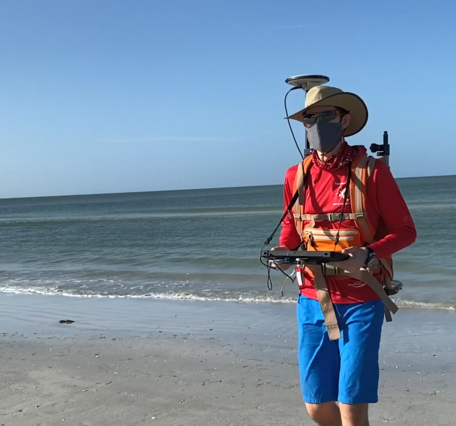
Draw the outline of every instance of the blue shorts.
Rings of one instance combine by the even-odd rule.
[[[347,404],[372,403],[378,402],[379,367],[379,351],[384,312],[382,300],[351,304],[335,304],[334,307],[341,333],[341,338],[330,342],[326,329],[323,316],[319,302],[300,295],[297,305],[298,334],[299,338],[298,355],[301,386],[304,402],[315,404],[336,401]]]

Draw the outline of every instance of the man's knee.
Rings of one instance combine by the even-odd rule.
[[[322,425],[340,425],[340,413],[338,408],[335,402],[326,402],[328,403],[316,404],[305,403],[307,411],[309,415],[317,424]]]
[[[343,425],[352,426],[369,426],[368,415],[368,404],[352,404],[354,405],[340,403],[339,406]]]

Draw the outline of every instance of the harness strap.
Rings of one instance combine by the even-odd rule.
[[[379,259],[379,262],[381,262],[382,266],[386,269],[391,278],[393,278],[393,272],[390,266],[385,259],[381,258],[383,259]]]
[[[385,304],[384,306],[384,312],[385,318],[387,322],[392,322],[392,317],[391,312]]]
[[[296,183],[299,196],[297,201],[298,201],[297,205],[305,205],[305,198],[304,177],[305,173],[304,168],[304,162],[303,162],[298,165],[298,166],[296,174]]]
[[[362,177],[365,177],[366,171],[365,165],[368,160],[368,157],[364,157],[361,161],[359,165],[356,169],[353,178],[352,176],[353,186],[351,197],[352,209],[353,213],[361,214],[365,212],[364,200],[365,196],[366,188],[363,182],[367,181]],[[374,241],[374,237],[370,231],[369,227],[365,218],[364,214],[358,218],[358,222],[362,233],[370,245]]]
[[[301,208],[305,203],[305,199],[304,176],[304,164],[302,163],[298,165],[296,176],[296,184],[298,195],[298,197],[295,203],[295,212],[301,212]],[[299,216],[299,218],[295,218],[296,222],[296,227],[302,239],[303,235],[302,228],[303,228],[302,224],[303,224],[302,220]]]
[[[354,272],[345,273],[343,274],[351,277],[356,278],[370,286],[381,299],[386,307],[394,314],[400,309],[397,306],[388,296],[384,290],[383,286],[377,281],[373,275],[369,273],[366,269],[360,268],[358,271]]]
[[[368,179],[372,174],[375,166],[375,158],[371,156],[368,157],[367,168],[367,175]]]
[[[355,172],[353,180],[354,185],[354,189],[351,194],[352,198],[353,212],[360,215],[357,219],[362,233],[369,244],[375,242],[374,236],[371,232],[367,222],[366,207],[363,201],[366,197],[366,186],[362,183],[367,181],[367,180],[372,174],[375,164],[375,158],[368,156],[370,157],[364,157],[361,161]],[[387,261],[384,259],[379,259],[382,265],[387,271],[391,278],[393,277],[393,272]]]
[[[325,277],[332,275],[343,275],[358,279],[371,287],[381,299],[384,305],[384,314],[387,322],[392,322],[392,314],[395,314],[399,309],[395,303],[388,297],[382,286],[373,275],[369,273],[366,269],[362,268],[355,272],[344,271],[339,268],[335,268],[328,265],[318,266],[320,265],[306,265],[306,268],[312,271],[318,300],[320,304],[328,334],[329,340],[336,340],[341,337],[340,330],[332,301],[327,286]]]
[[[362,217],[366,217],[366,213],[363,212],[359,213],[340,213],[318,214],[302,214],[294,213],[294,218],[301,221],[307,220],[316,222],[323,221],[337,222],[341,220],[356,220]]]
[[[385,306],[390,311],[394,314],[400,309],[397,306],[388,296],[383,287],[373,275],[366,269],[362,268],[355,272],[342,271],[344,270],[337,268],[332,267],[329,265],[325,265],[324,270],[324,275],[326,276],[337,275],[348,276],[352,278],[355,278],[365,283],[371,287],[382,300]]]
[[[314,276],[314,283],[316,288],[318,300],[320,304],[323,314],[328,334],[330,340],[338,340],[341,336],[340,331],[333,305],[327,286],[326,281],[320,266],[318,265],[312,265],[307,267],[313,272]]]

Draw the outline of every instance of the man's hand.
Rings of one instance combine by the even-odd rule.
[[[351,257],[347,260],[336,262],[329,262],[328,264],[334,267],[340,268],[348,272],[355,272],[364,266],[366,260],[368,255],[368,250],[364,247],[350,247],[343,250],[342,249],[342,253],[347,254]]]
[[[277,269],[286,270],[293,266],[293,265],[284,263],[274,262],[273,260],[269,260],[268,262],[270,267],[274,269]],[[283,246],[278,246],[270,249],[272,250],[270,251],[277,250],[282,250],[289,251],[289,249],[287,247]]]

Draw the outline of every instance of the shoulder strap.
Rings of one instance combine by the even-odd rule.
[[[298,195],[293,208],[292,211],[294,214],[296,228],[302,239],[303,225],[303,220],[302,216],[304,212],[305,201],[306,191],[306,181],[313,163],[312,162],[312,156],[310,155],[303,160],[298,166],[294,186],[295,190]]]
[[[374,242],[374,235],[375,233],[368,219],[366,209],[367,179],[372,173],[375,162],[374,158],[366,155],[359,160],[352,168],[352,182],[350,186],[350,198],[352,213],[356,214],[359,229],[365,239],[369,244]]]
[[[350,189],[352,213],[353,213],[357,216],[356,223],[359,230],[363,236],[364,240],[370,244],[374,242],[375,232],[371,224],[367,215],[366,205],[367,189],[367,180],[372,175],[375,164],[375,158],[371,156],[366,156],[361,159],[358,165],[352,169],[352,184]],[[385,259],[379,259],[382,266],[391,278],[393,277],[393,269]]]
[[[367,167],[367,178],[368,178],[372,175],[376,160],[374,157],[370,156],[368,156]]]
[[[308,175],[312,165],[312,156],[310,155],[304,159],[298,166],[295,178],[295,182],[294,187],[298,191],[299,195],[299,205],[305,205],[305,183],[307,175]]]

